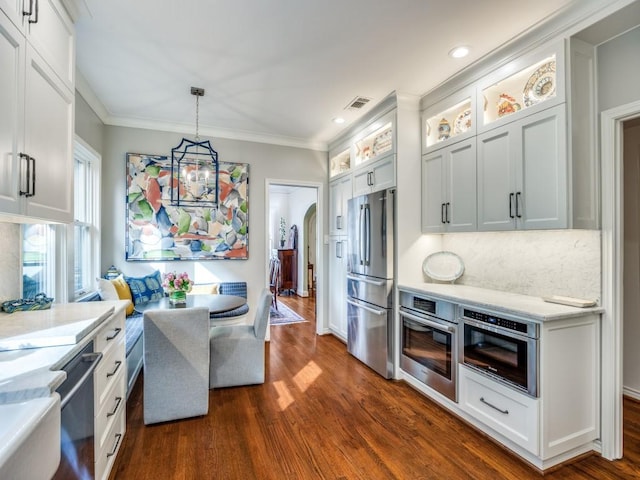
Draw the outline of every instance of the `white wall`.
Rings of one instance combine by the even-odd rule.
[[[125,165],[127,152],[150,154],[170,154],[170,149],[180,142],[182,135],[174,133],[121,127],[107,126],[105,130],[105,150],[103,154],[103,190],[102,271],[114,264],[128,275],[143,275],[156,269],[184,270],[191,274],[196,282],[223,281],[247,281],[250,307],[254,307],[259,291],[265,287],[268,266],[266,228],[268,214],[265,210],[265,178],[321,182],[327,182],[327,161],[326,152],[225,139],[211,139],[212,146],[217,150],[221,161],[249,163],[249,260],[221,260],[197,262],[184,261],[159,263],[137,262],[125,262],[124,242],[125,234]]]
[[[307,294],[304,280],[307,274],[307,264],[305,260],[305,252],[307,240],[304,235],[304,221],[305,215],[310,207],[316,203],[317,194],[315,188],[302,187],[297,189],[290,194],[290,214],[291,222],[298,227],[298,236],[297,265],[298,269],[297,280],[297,293],[302,296]]]
[[[598,99],[599,111],[603,111],[622,105],[636,101],[640,98],[640,26],[612,40],[601,45],[597,49]]]
[[[20,274],[21,268],[21,244],[20,225],[12,223],[4,223],[0,222],[0,253],[0,269],[3,273],[0,277],[0,303],[9,300],[18,299],[20,295],[22,278]]]

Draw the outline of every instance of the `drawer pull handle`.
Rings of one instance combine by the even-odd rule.
[[[508,415],[510,411],[501,409],[490,403],[485,400],[484,397],[481,397],[479,401],[490,407],[503,414]]]
[[[116,397],[116,403],[112,411],[107,413],[106,417],[108,418],[116,414],[117,411],[121,403],[122,399],[122,397]]]
[[[115,435],[116,441],[113,448],[111,452],[107,453],[107,458],[111,457],[111,456],[115,455],[119,445],[122,435],[123,434],[119,433]]]
[[[122,330],[123,329],[119,327],[115,329],[114,329],[112,334],[111,334],[106,337],[106,341],[110,341],[117,337]]]
[[[107,379],[108,378],[115,375],[122,363],[122,361],[116,361],[114,370],[111,372],[106,374]]]

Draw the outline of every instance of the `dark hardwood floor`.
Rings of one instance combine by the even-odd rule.
[[[297,479],[386,479],[543,479],[540,473],[403,382],[385,380],[348,354],[344,344],[331,335],[319,336],[315,334],[314,304],[312,300],[283,296],[278,299],[311,321],[271,327],[271,340],[267,347],[267,373],[264,385],[211,390],[209,398],[209,415],[145,427],[142,421],[142,374],[135,387],[127,406],[127,433],[111,477],[115,479]],[[640,403],[625,399],[624,406],[625,423],[624,460],[609,462],[594,454],[544,475],[544,479],[640,479]]]

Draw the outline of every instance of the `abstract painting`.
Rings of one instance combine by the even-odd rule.
[[[171,177],[171,157],[163,156],[128,153],[126,165],[127,172],[126,209],[126,242],[125,255],[127,261],[205,260],[226,259],[248,259],[248,202],[249,164],[241,163],[219,162],[219,199],[217,207],[171,206],[171,189],[178,188],[177,179]]]

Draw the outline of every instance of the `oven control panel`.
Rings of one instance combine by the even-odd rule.
[[[475,311],[465,308],[463,314],[467,318],[491,325],[526,334],[528,333],[528,324],[523,322],[506,319],[493,315]]]

